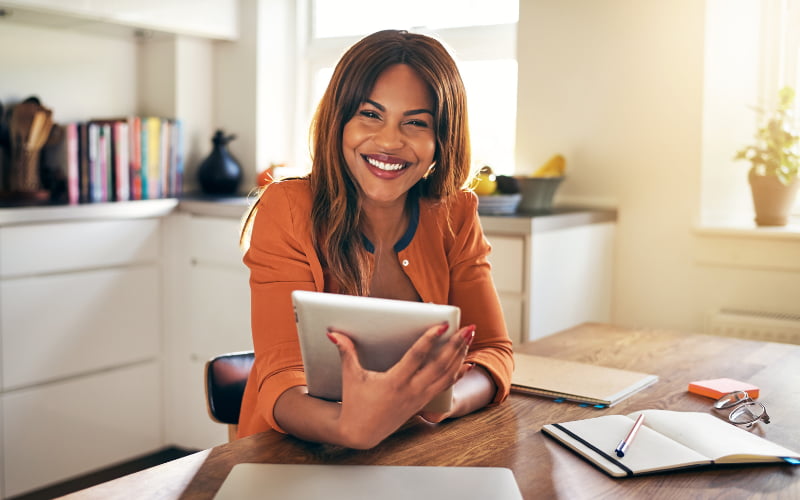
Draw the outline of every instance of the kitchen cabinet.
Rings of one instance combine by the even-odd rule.
[[[494,281],[499,294],[510,336],[515,343],[537,339],[586,321],[610,322],[616,217],[615,211],[562,208],[549,214],[501,216],[480,216],[485,235],[493,247],[489,257]]]
[[[171,260],[169,267],[172,282],[179,284],[169,293],[171,298],[167,316],[169,336],[166,354],[168,361],[167,392],[171,395],[165,408],[166,433],[169,442],[192,448],[207,448],[227,441],[227,426],[212,421],[207,414],[203,381],[205,361],[220,353],[251,350],[249,272],[242,262],[242,253],[238,245],[241,215],[245,210],[244,205],[237,205],[231,217],[215,215],[208,216],[181,211],[168,217]]]
[[[12,496],[157,449],[164,444],[162,429],[161,312],[164,303],[161,288],[161,216],[174,208],[176,200],[155,200],[116,205],[0,209],[0,402],[3,496]]]

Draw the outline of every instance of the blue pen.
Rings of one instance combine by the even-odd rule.
[[[614,450],[618,457],[624,457],[625,452],[632,441],[636,435],[644,420],[644,414],[640,413],[633,426],[625,438],[620,442],[615,450]]]

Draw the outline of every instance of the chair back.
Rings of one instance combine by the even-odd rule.
[[[208,412],[213,421],[231,425],[238,425],[241,404],[246,383],[254,361],[254,351],[243,351],[219,355],[207,361],[205,366],[206,396]]]

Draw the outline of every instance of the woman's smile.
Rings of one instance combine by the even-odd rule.
[[[372,166],[383,171],[398,171],[408,166],[410,164],[401,160],[388,159],[384,160],[378,159],[386,155],[362,155],[363,158]]]

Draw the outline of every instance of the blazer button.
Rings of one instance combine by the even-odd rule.
[[[402,264],[404,267],[409,265],[409,261],[406,259],[405,258],[402,262]]]

